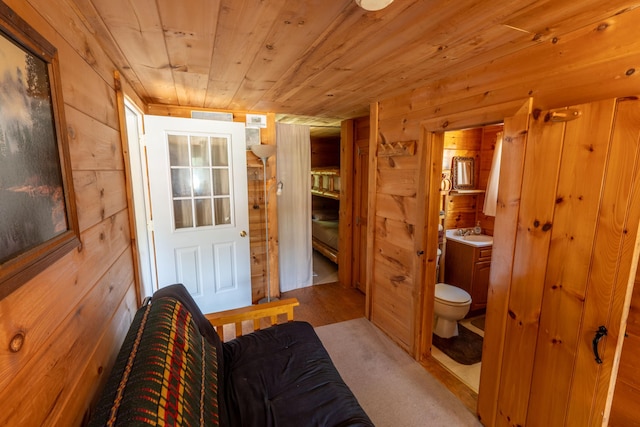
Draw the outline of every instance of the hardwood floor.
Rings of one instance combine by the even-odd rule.
[[[294,315],[296,320],[306,321],[315,327],[336,323],[365,316],[365,295],[361,292],[354,288],[345,288],[336,283],[329,283],[299,289],[282,293],[281,298],[297,298],[301,305],[294,309]]]
[[[313,285],[332,283],[338,282],[338,269],[336,265],[327,258],[314,249],[313,251]]]

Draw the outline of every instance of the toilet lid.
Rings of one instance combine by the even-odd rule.
[[[468,302],[471,300],[471,296],[464,290],[460,288],[450,285],[443,283],[437,283],[435,287],[435,296],[436,298],[446,302],[463,304]]]

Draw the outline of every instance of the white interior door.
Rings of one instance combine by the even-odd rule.
[[[251,286],[245,137],[243,124],[239,123],[158,116],[145,116],[149,178],[158,282],[160,288],[177,282],[184,284],[204,313],[251,305]]]

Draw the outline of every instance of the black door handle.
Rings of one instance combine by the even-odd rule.
[[[607,336],[608,331],[606,327],[604,326],[600,326],[596,332],[592,344],[596,363],[600,364],[604,363],[603,362],[599,355],[598,350],[598,345],[600,340],[605,336]]]

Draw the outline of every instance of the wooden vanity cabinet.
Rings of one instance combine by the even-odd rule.
[[[446,242],[446,254],[444,282],[465,290],[471,295],[472,301],[470,309],[470,314],[475,314],[480,310],[486,309],[491,260],[492,246],[480,247],[476,247],[448,239]]]

